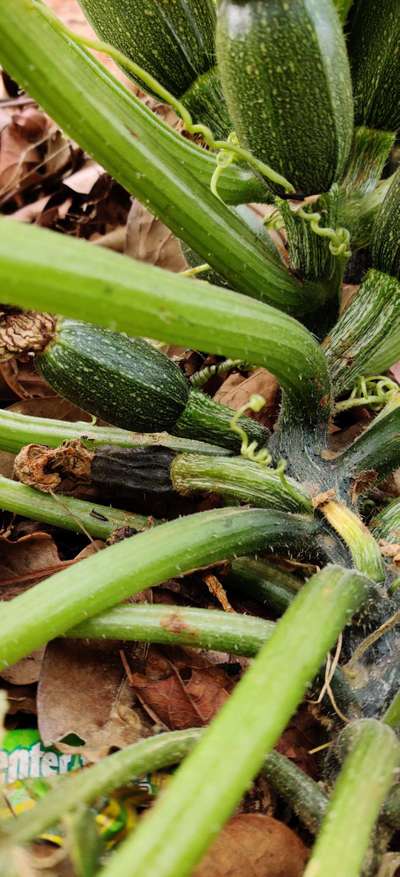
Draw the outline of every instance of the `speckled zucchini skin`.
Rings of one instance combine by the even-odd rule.
[[[189,393],[189,385],[179,368],[162,353],[141,339],[131,339],[119,334],[76,321],[64,320],[59,323],[56,337],[38,358],[37,363],[44,377],[57,392],[89,412],[116,426],[131,430],[148,432],[167,430],[173,427],[186,405]]]
[[[325,192],[342,173],[351,147],[353,124],[353,110],[350,72],[343,32],[337,12],[331,0],[221,0],[218,7],[217,54],[221,79],[231,118],[241,143],[288,179],[299,193],[310,194]]]
[[[213,0],[78,0],[97,33],[151,74],[175,96],[181,99],[197,121],[205,121],[213,125],[214,132],[219,136],[230,131],[231,127],[216,67],[215,45],[216,12]]]
[[[388,191],[374,225],[372,243],[372,254],[374,267],[400,280],[400,170],[398,170]]]
[[[356,124],[387,131],[396,131],[400,127],[400,0],[359,0],[354,9],[351,21],[351,32],[348,46],[352,70]]]

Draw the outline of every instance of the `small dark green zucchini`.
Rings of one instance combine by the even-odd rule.
[[[142,339],[131,339],[124,335],[77,321],[59,320],[55,327],[52,339],[37,356],[37,366],[50,385],[62,396],[72,401],[83,409],[113,425],[136,432],[155,432],[166,431],[185,437],[198,438],[227,448],[238,449],[238,438],[230,428],[232,411],[198,391],[193,390],[178,366],[164,354]],[[268,437],[267,431],[251,419],[244,416],[242,423],[250,439],[264,445]]]
[[[258,158],[271,166],[289,180],[298,192],[306,195],[326,192],[342,174],[351,146],[353,127],[353,108],[350,71],[341,23],[331,0],[221,0],[218,7],[217,38],[217,55],[222,84],[231,117],[240,142]]]
[[[374,267],[400,280],[400,168],[395,175],[374,223],[372,239],[372,254]]]
[[[185,105],[196,121],[203,121],[210,125],[217,136],[225,136],[232,128],[229,119],[216,67],[215,48],[216,11],[213,0],[78,0],[99,36],[111,44],[149,73]],[[142,81],[137,80],[146,92],[150,90]]]
[[[356,124],[387,131],[396,131],[400,126],[400,9],[399,0],[358,0],[351,21],[351,32],[348,46],[352,72]]]

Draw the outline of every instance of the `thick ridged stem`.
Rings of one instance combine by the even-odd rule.
[[[300,323],[263,303],[231,291],[179,276],[127,258],[88,243],[4,219],[1,223],[0,246],[0,281],[3,301],[44,312],[61,313],[128,333],[133,336],[151,337],[252,362],[266,367],[276,375],[298,420],[300,415],[308,425],[316,426],[325,423],[330,409],[330,389],[326,358],[313,337]],[[0,31],[2,13],[0,8]]]
[[[9,410],[2,409],[0,413],[0,450],[16,454],[27,444],[41,444],[54,449],[66,441],[79,440],[86,448],[93,450],[104,445],[129,448],[162,446],[173,451],[201,454],[201,453],[224,456],[229,455],[229,451],[212,444],[199,442],[195,440],[171,436],[166,433],[154,433],[150,434],[136,433],[114,427],[99,427],[91,423],[62,421],[22,414]]]
[[[336,396],[351,388],[359,375],[381,374],[400,357],[400,282],[386,274],[372,269],[366,276],[356,296],[343,314],[326,340],[324,346],[330,369],[334,390]]]
[[[151,642],[169,645],[186,645],[194,648],[213,649],[234,654],[254,657],[268,638],[272,635],[275,627],[274,623],[250,616],[217,610],[211,610],[177,606],[150,604],[139,604],[132,606],[121,606],[93,618],[68,631],[68,637],[90,639],[115,639],[127,641]]]
[[[353,0],[334,0],[334,4],[338,12],[340,18],[343,24],[345,22],[353,2]]]
[[[385,569],[379,547],[373,536],[358,516],[344,505],[334,501],[328,501],[321,508],[322,513],[329,523],[340,536],[348,547],[356,568],[373,581],[380,582],[385,579]]]
[[[262,603],[279,615],[283,614],[289,606],[297,592],[303,584],[302,580],[289,573],[283,571],[267,561],[245,557],[234,560],[231,565],[230,571],[224,582],[226,586],[240,592],[242,596],[250,598]]]
[[[387,726],[375,720],[366,720],[349,727],[350,732],[356,732],[352,749],[345,760],[328,807],[327,814],[303,877],[336,877],[341,874],[351,877],[359,877],[368,849],[372,833],[386,795],[394,781],[396,768],[400,765],[400,745],[394,732]]]
[[[374,267],[392,276],[400,279],[400,250],[399,235],[400,213],[400,171],[397,170],[374,224],[372,244],[372,254]]]
[[[200,440],[211,441],[228,449],[239,451],[240,447],[240,440],[231,427],[231,423],[233,415],[232,409],[215,401],[200,391],[195,389],[190,392],[185,408],[171,431],[180,436],[189,436],[195,434]],[[238,424],[244,429],[248,436],[250,441],[254,441],[261,447],[265,446],[269,437],[269,433],[262,425],[248,417],[241,417]]]
[[[114,86],[113,77],[67,36],[56,18],[51,22],[39,3],[28,0],[16,0],[0,10],[0,60],[3,65],[65,131],[96,159],[112,176],[147,206],[196,252],[233,286],[248,295],[263,299],[289,312],[301,314],[319,307],[326,294],[323,286],[316,284],[302,285],[289,275],[284,266],[278,264],[246,225],[223,204],[197,177],[185,147],[180,148],[180,140],[169,136],[161,122],[155,122],[151,113],[143,112],[139,102],[131,94],[127,105],[123,97],[123,85]]]
[[[395,132],[381,131],[360,126],[355,128],[352,147],[347,166],[345,175],[341,183],[341,189],[345,191],[346,197],[353,196],[361,197],[374,190],[381,177],[383,169],[395,140]]]
[[[233,509],[221,509],[184,517],[158,526],[116,544],[50,577],[3,606],[0,621],[0,666],[7,666],[84,620],[100,613],[139,592],[197,568],[227,559],[247,551],[270,550],[277,546],[287,550],[315,537],[316,524],[302,517],[261,510]]]
[[[352,445],[337,458],[336,465],[344,480],[363,472],[369,473],[369,480],[365,488],[371,487],[374,480],[382,477],[399,466],[400,460],[399,434],[400,428],[400,393],[385,406],[370,425]]]
[[[338,295],[343,276],[343,272],[346,260],[340,259],[332,254],[329,247],[330,240],[326,237],[318,235],[308,222],[296,213],[288,202],[279,201],[279,209],[283,217],[288,243],[289,264],[296,275],[312,280],[318,280],[323,279],[330,282],[332,295]],[[304,212],[321,213],[321,227],[337,228],[338,222],[338,210],[339,202],[338,189],[335,185],[328,194],[322,196]]]
[[[370,525],[372,532],[377,540],[381,539],[394,544],[400,544],[400,499],[396,498],[391,502],[374,517]]]
[[[374,224],[380,208],[391,184],[392,176],[390,178],[383,180],[371,191],[361,197],[355,194],[344,201],[341,206],[340,215],[340,224],[350,230],[351,236],[351,246],[353,251],[369,246],[372,238]]]
[[[94,502],[77,499],[67,496],[46,494],[25,485],[0,476],[0,509],[58,527],[80,533],[86,533],[95,538],[108,539],[116,529],[127,527],[133,530],[144,530],[148,525],[148,518]]]
[[[274,789],[290,806],[303,825],[313,834],[317,832],[325,814],[328,803],[328,799],[319,786],[310,776],[300,769],[291,761],[274,751],[267,758],[264,765],[263,772]]]
[[[400,691],[395,696],[385,712],[382,719],[385,723],[395,730],[398,730],[400,727]]]
[[[103,871],[103,877],[120,877],[134,872],[137,877],[185,877],[190,874],[218,831],[229,817],[284,728],[339,633],[366,597],[369,585],[364,577],[337,567],[329,567],[313,577],[296,597],[292,605],[277,625],[274,633],[214,720],[195,750],[176,773],[169,787],[151,813],[120,847]],[[212,777],[212,783],[203,782],[206,775]],[[293,668],[288,679],[288,665]]]
[[[184,495],[199,492],[212,492],[219,493],[228,498],[234,498],[258,507],[279,509],[283,511],[298,512],[313,514],[312,502],[304,489],[292,479],[281,477],[272,469],[239,457],[230,458],[226,460],[209,458],[206,465],[199,455],[178,455],[171,464],[171,479],[175,490]]]

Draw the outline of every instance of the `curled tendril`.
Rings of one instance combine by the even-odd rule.
[[[78,35],[61,22],[53,12],[39,0],[33,0],[40,7],[41,13],[48,18],[53,26],[66,35],[77,44],[109,56],[125,69],[141,80],[149,90],[153,91],[162,101],[170,105],[181,117],[184,127],[188,133],[201,135],[209,148],[213,150],[227,152],[229,159],[227,164],[217,166],[217,182],[225,168],[236,158],[244,161],[255,170],[275,184],[280,186],[288,193],[293,193],[295,190],[288,180],[263,162],[259,160],[247,150],[241,147],[230,137],[227,141],[215,140],[212,131],[206,124],[194,123],[191,115],[185,106],[149,73],[109,43],[85,37]],[[214,187],[214,194],[219,197],[215,184],[215,172],[211,182]]]
[[[240,369],[244,371],[249,371],[252,367],[248,364],[241,360],[226,359],[225,361],[207,366],[195,373],[190,379],[190,381],[193,387],[198,388],[204,386],[213,376],[224,376],[234,369]]]
[[[240,454],[247,459],[260,465],[267,467],[272,463],[272,457],[267,449],[261,449],[257,450],[258,446],[256,441],[249,443],[249,439],[247,434],[239,422],[240,419],[246,411],[250,410],[257,413],[263,408],[266,403],[265,398],[259,394],[252,394],[248,402],[246,403],[237,410],[230,421],[230,429],[240,437],[242,441]]]
[[[370,407],[374,410],[378,410],[383,407],[399,393],[399,386],[397,383],[386,376],[379,375],[367,377],[360,376],[356,381],[350,396],[346,399],[336,403],[335,408],[336,412],[340,412],[348,410],[352,408],[365,405]]]
[[[328,227],[324,227],[320,225],[322,218],[321,214],[318,212],[309,213],[302,207],[295,211],[295,215],[310,223],[311,230],[318,236],[329,239],[329,249],[333,256],[347,258],[351,256],[350,241],[350,233],[348,229],[341,227],[335,229]]]

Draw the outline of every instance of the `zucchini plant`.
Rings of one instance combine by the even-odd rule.
[[[320,831],[305,872],[307,877],[375,875],[400,821],[400,800],[392,786],[400,763],[398,638],[399,602],[395,558],[400,516],[398,499],[385,506],[385,478],[400,465],[400,391],[386,371],[400,357],[400,169],[389,180],[381,176],[399,125],[400,54],[393,50],[400,21],[398,0],[385,0],[378,15],[375,3],[325,0],[207,0],[81,1],[101,40],[78,38],[39,0],[17,0],[0,6],[0,61],[7,70],[85,150],[180,237],[201,279],[175,275],[65,236],[0,219],[1,357],[34,355],[38,368],[57,391],[110,425],[63,424],[2,411],[0,418],[0,449],[24,453],[28,444],[57,450],[63,442],[78,441],[89,457],[89,476],[98,484],[128,482],[141,491],[218,494],[224,507],[149,526],[145,518],[101,505],[93,518],[86,502],[69,498],[60,510],[57,499],[6,479],[0,480],[0,507],[71,530],[83,523],[91,535],[108,538],[123,525],[134,535],[47,579],[2,607],[0,622],[0,667],[6,667],[57,636],[133,639],[236,651],[255,659],[205,733],[166,734],[110,757],[82,777],[70,778],[38,805],[35,819],[17,818],[0,846],[5,869],[12,844],[26,842],[64,814],[143,770],[184,760],[162,798],[134,832],[103,862],[103,877],[184,877],[192,872],[261,769],[311,833]],[[281,410],[271,435],[240,410],[236,415],[189,385],[177,367],[143,338],[179,344],[270,370],[281,385]],[[182,630],[176,634],[165,626],[165,607],[118,606],[130,596],[179,575],[222,561],[230,562],[225,582],[266,603],[276,621],[227,617],[215,610],[182,609]],[[321,707],[331,730],[332,762],[326,766],[324,791],[272,750],[314,681],[322,686]],[[91,49],[107,52],[141,87],[176,109],[188,134],[201,136],[200,145],[174,132],[97,60]],[[331,450],[331,428],[360,406],[370,412],[368,426],[339,452]],[[262,234],[251,226],[241,206],[255,200],[272,206]],[[276,556],[312,563],[319,570],[306,581],[279,568]],[[366,250],[357,293],[345,308],[342,283],[357,269],[359,250]],[[286,260],[276,252],[267,229],[280,228],[286,244]],[[339,647],[324,686],[318,674],[339,637]],[[259,410],[263,400],[255,397],[249,406]]]

